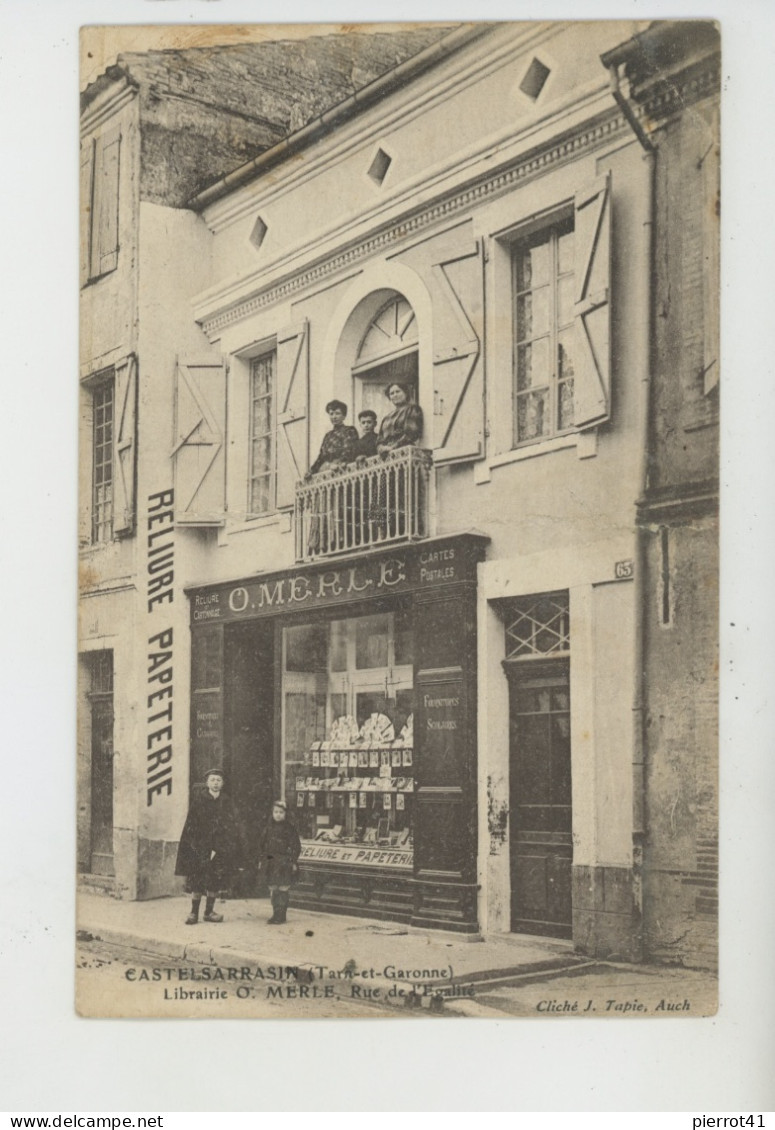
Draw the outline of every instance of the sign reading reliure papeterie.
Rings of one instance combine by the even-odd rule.
[[[416,591],[459,582],[475,580],[477,561],[481,559],[482,543],[487,539],[472,534],[446,539],[433,540],[409,547],[394,547],[383,553],[340,562],[331,560],[326,565],[274,573],[234,582],[190,590],[192,626],[199,626],[211,623],[281,614]]]

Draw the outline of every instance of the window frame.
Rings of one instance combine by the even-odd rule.
[[[277,365],[278,359],[276,342],[272,342],[266,345],[259,351],[244,359],[248,367],[247,393],[248,401],[248,418],[247,483],[246,513],[248,520],[263,518],[274,513],[277,509],[277,454],[278,440],[277,397],[278,393],[277,376]],[[257,400],[263,398],[254,396],[254,383],[256,367],[270,358],[272,359],[271,378],[272,389],[263,399],[268,398],[270,403],[268,430],[257,437],[254,430],[254,406]],[[270,443],[270,455],[268,469],[256,475],[254,464],[254,444],[257,438],[268,438]],[[268,478],[268,501],[265,509],[254,509],[254,483],[261,478]]]
[[[87,385],[91,414],[90,428],[91,458],[90,508],[89,521],[90,525],[89,544],[93,546],[107,544],[115,539],[115,479],[116,475],[115,448],[116,404],[116,378],[115,369],[111,368],[96,375]],[[103,438],[98,447],[109,455],[110,479],[110,512],[108,520],[100,517],[100,507],[105,505],[104,501],[100,502],[97,497],[98,483],[98,467],[106,467],[106,461],[98,465],[98,448],[97,435],[99,406],[96,399],[110,391],[110,414],[108,439]],[[105,428],[104,417],[101,426]],[[104,481],[98,485],[105,487]]]
[[[560,336],[565,333],[572,338],[575,334],[574,291],[577,252],[575,238],[575,220],[572,207],[567,207],[520,229],[508,241],[511,289],[511,393],[512,401],[511,450],[516,451],[564,437],[577,435],[579,430],[575,423],[561,428],[559,415],[560,403],[559,395],[560,385],[568,382],[560,375]],[[518,310],[520,298],[535,291],[537,287],[518,288],[519,257],[530,249],[544,243],[548,234],[550,261],[547,284],[549,288],[548,332],[520,340]],[[519,388],[519,352],[521,348],[547,338],[549,343],[549,368],[546,384]],[[533,392],[548,390],[549,430],[528,438],[519,438],[519,403]],[[573,266],[571,271],[560,272],[559,245],[560,237],[573,234],[572,256]],[[569,319],[560,326],[560,285],[562,280],[567,280],[571,289]]]

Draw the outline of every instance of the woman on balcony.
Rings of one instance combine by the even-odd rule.
[[[323,478],[332,477],[346,468],[355,459],[359,438],[357,428],[343,424],[349,408],[340,400],[332,400],[325,407],[332,425],[331,430],[324,435],[318,456],[305,476],[306,483],[316,476]],[[310,517],[308,544],[308,553],[313,556],[340,548],[343,516],[343,502],[340,488],[333,487],[325,488],[321,485],[321,489],[315,492],[309,509]]]
[[[407,385],[395,382],[386,386],[385,395],[393,406],[393,410],[383,418],[380,426],[376,450],[386,459],[393,450],[410,445],[416,445],[422,436],[423,428],[423,414],[421,408],[411,400],[411,388]]]
[[[359,436],[356,428],[343,424],[349,408],[340,400],[332,400],[325,407],[333,428],[324,435],[318,457],[311,466],[305,477],[308,481],[312,476],[325,471],[340,470],[354,459]]]
[[[393,453],[409,446],[416,446],[423,434],[423,414],[421,408],[412,401],[412,391],[408,385],[393,381],[385,388],[385,395],[393,406],[393,410],[382,419],[377,440],[377,451],[383,460],[389,461]],[[410,536],[412,516],[407,511],[407,485],[406,478],[411,472],[404,467],[391,470],[389,465],[380,473],[376,494],[370,509],[370,518],[380,540],[390,538]],[[419,482],[415,504],[419,503],[423,483]]]

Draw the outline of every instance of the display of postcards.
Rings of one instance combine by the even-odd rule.
[[[358,797],[356,793],[352,792],[349,797],[349,808],[356,808],[358,804]]]
[[[391,774],[391,766],[388,764],[384,764],[380,766],[380,771],[379,773],[380,779],[390,778]]]
[[[369,750],[369,767],[376,768],[380,765],[379,751],[378,750]]]
[[[304,777],[296,777],[296,791],[304,790],[306,788],[305,779]]]
[[[320,753],[319,749],[313,749],[312,754],[312,763],[313,767],[320,767]]]
[[[397,777],[393,782],[394,788],[399,791],[405,788],[405,778],[401,777]]]
[[[376,843],[377,839],[377,828],[367,828],[364,834],[363,841],[365,843]]]
[[[402,751],[402,760],[403,766],[412,766],[412,749],[407,748]]]
[[[321,741],[320,746],[321,750],[329,750],[331,744],[329,740]]]
[[[326,748],[321,750],[320,763],[322,767],[329,767],[330,763],[330,751]]]
[[[331,750],[329,757],[329,762],[330,766],[335,767],[339,767],[339,754],[337,750]]]
[[[391,751],[390,758],[390,762],[392,767],[401,767],[401,751],[396,749]]]
[[[299,792],[297,794],[297,807],[304,807],[305,799],[303,793]]]
[[[321,746],[321,740],[316,740],[318,741],[313,741],[310,745],[310,750],[315,751],[319,751]]]
[[[380,767],[390,766],[391,762],[391,756],[389,751],[385,750],[380,752]]]
[[[308,807],[315,807],[316,799],[316,795],[313,791],[308,794]]]
[[[386,792],[383,796],[383,809],[390,809],[392,806],[392,793]]]
[[[357,768],[359,764],[359,751],[355,750],[350,750],[348,756],[348,763],[350,768]]]
[[[357,751],[357,764],[359,768],[368,767],[369,763],[369,754],[367,750],[362,749]]]
[[[365,792],[360,792],[358,795],[358,808],[367,808],[367,796]]]
[[[310,776],[306,778],[306,786],[307,790],[317,789],[318,785],[318,778]]]
[[[403,793],[398,793],[396,797],[396,810],[405,810],[405,798]]]

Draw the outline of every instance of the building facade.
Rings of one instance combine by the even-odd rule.
[[[656,29],[613,23],[463,26],[419,45],[413,54],[186,199],[140,200],[118,254],[135,265],[99,283],[112,324],[84,289],[84,343],[95,360],[82,374],[90,544],[84,549],[83,702],[80,726],[83,878],[106,887],[130,899],[175,893],[174,860],[191,784],[211,765],[223,766],[250,842],[274,796],[284,795],[303,839],[298,905],[471,933],[518,932],[568,938],[585,953],[628,960],[667,955],[663,922],[698,912],[670,887],[676,869],[684,892],[713,829],[711,791],[702,818],[687,826],[680,808],[663,809],[672,759],[682,780],[716,755],[709,731],[678,751],[688,714],[657,742],[647,719],[674,708],[664,647],[697,643],[695,615],[680,628],[681,582],[664,598],[679,631],[656,633],[651,622],[667,523],[651,507],[698,478],[667,453],[664,415],[674,412],[676,328],[656,331],[654,311],[677,266],[660,262],[659,247],[683,223],[670,208],[693,126],[688,109],[651,128],[654,62],[700,71],[717,50],[711,36],[653,42]],[[350,426],[365,409],[382,419],[383,453],[329,462],[327,404],[346,403]],[[107,367],[89,334],[114,334],[120,318],[127,345]],[[706,540],[668,531],[689,564],[714,541],[709,512]],[[108,536],[102,495],[109,451],[114,525]],[[712,466],[716,448],[704,430],[695,437],[696,458]],[[142,94],[126,103],[126,130],[142,129]],[[142,177],[142,144],[115,175]],[[716,682],[709,675],[691,709],[711,707]],[[714,637],[710,602],[704,606],[703,662]],[[704,960],[695,944],[680,959]],[[695,101],[716,95],[710,79]],[[697,246],[715,246],[710,227]],[[131,505],[118,493],[134,483]],[[112,838],[105,814],[113,797]]]

